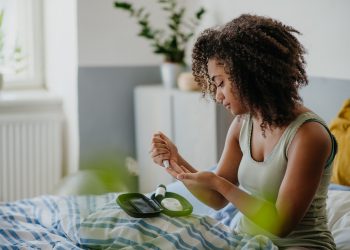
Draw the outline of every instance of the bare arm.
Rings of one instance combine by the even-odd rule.
[[[331,143],[329,135],[322,125],[312,122],[302,125],[292,142],[288,152],[288,163],[286,173],[281,185],[275,205],[258,199],[241,190],[234,184],[223,177],[210,173],[198,173],[192,174],[184,173],[179,175],[179,179],[193,180],[211,187],[227,200],[232,203],[244,214],[258,225],[271,233],[282,237],[290,233],[299,222],[305,214],[312,201],[319,184],[326,162],[331,150]]]
[[[241,119],[235,117],[228,131],[226,138],[224,149],[217,167],[217,175],[232,183],[237,184],[238,180],[237,176],[238,168],[242,155],[239,145],[238,139],[241,126]],[[178,174],[183,172],[190,173],[197,173],[198,171],[185,160],[179,153],[175,145],[162,133],[156,133],[152,140],[152,147],[151,154],[153,161],[159,165],[162,165],[162,160],[170,160],[171,168],[166,170],[175,178],[177,178]],[[209,206],[218,209],[224,207],[228,202],[223,196],[211,187],[207,187],[199,184],[195,181],[187,180],[183,180],[184,184],[192,194],[193,194],[200,200]]]
[[[242,157],[242,153],[239,146],[239,134],[241,126],[241,120],[239,117],[235,117],[229,128],[227,135],[223,152],[220,159],[217,167],[216,174],[224,179],[230,183],[237,184],[238,180],[237,176],[239,163]],[[210,186],[204,185],[196,181],[190,180],[183,180],[184,185],[188,188],[188,190],[200,200],[207,205],[215,209],[220,209],[225,206],[228,202],[226,198],[222,194],[215,190]],[[177,179],[179,173],[197,173],[197,171],[191,171],[190,164],[183,165],[179,164],[178,162],[172,162],[172,168],[167,171]],[[207,176],[211,176],[209,172],[207,172]]]
[[[158,132],[153,135],[152,140],[151,151],[150,149],[151,158],[153,159],[154,163],[158,164],[159,166],[163,166],[163,161],[165,160],[169,160],[175,162],[180,165],[184,166],[189,172],[194,173],[198,171],[190,165],[180,154],[176,146],[165,134],[161,132]]]

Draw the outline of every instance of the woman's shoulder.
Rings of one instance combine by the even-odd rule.
[[[311,139],[316,142],[318,141],[329,140],[329,134],[327,130],[326,125],[323,124],[322,120],[312,119],[308,120],[307,120],[300,125],[296,134],[296,138],[302,139],[306,139],[311,140]]]
[[[304,116],[301,120],[294,137],[292,140],[289,148],[297,147],[303,149],[306,154],[309,150],[314,151],[330,151],[332,146],[332,141],[330,135],[326,126],[322,119],[312,112],[308,111],[308,112],[303,113],[298,117]]]
[[[297,135],[298,133],[303,136],[300,137],[311,137],[322,138],[322,135],[324,134],[328,137],[328,133],[327,130],[328,130],[327,126],[324,120],[318,115],[314,112],[308,108],[304,106],[301,106],[296,112],[296,116],[295,120],[289,125],[296,126],[297,131]],[[326,131],[327,133],[322,133]]]
[[[307,107],[300,105],[294,110],[294,114],[295,118],[290,122],[288,126],[297,131],[298,131],[302,129],[306,130],[313,127],[326,130],[328,129],[327,126],[326,122],[317,114],[313,111]]]

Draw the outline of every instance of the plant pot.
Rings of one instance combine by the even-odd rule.
[[[166,62],[162,64],[160,69],[161,71],[161,76],[162,82],[164,87],[168,89],[176,88],[177,86],[177,81],[179,76],[185,69],[185,68],[182,64],[176,63],[170,63]]]

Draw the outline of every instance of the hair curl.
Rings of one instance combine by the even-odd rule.
[[[235,85],[242,103],[252,115],[260,114],[263,121],[260,125],[264,131],[267,125],[280,127],[286,125],[295,118],[294,109],[296,104],[302,101],[297,89],[309,83],[305,71],[304,48],[292,33],[300,34],[297,30],[278,21],[266,17],[244,14],[220,27],[207,29],[201,33],[194,46],[192,56],[192,69],[195,79],[200,85],[204,95],[209,94],[215,99],[216,88],[209,78],[207,66],[209,59],[214,58],[223,62],[225,70],[230,77],[230,81]]]

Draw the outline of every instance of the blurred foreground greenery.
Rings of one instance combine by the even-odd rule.
[[[65,177],[59,184],[54,191],[54,194],[59,195],[97,195],[112,192],[137,192],[138,188],[138,178],[135,173],[130,172],[126,163],[127,156],[113,153],[102,153],[81,162],[79,171]]]

